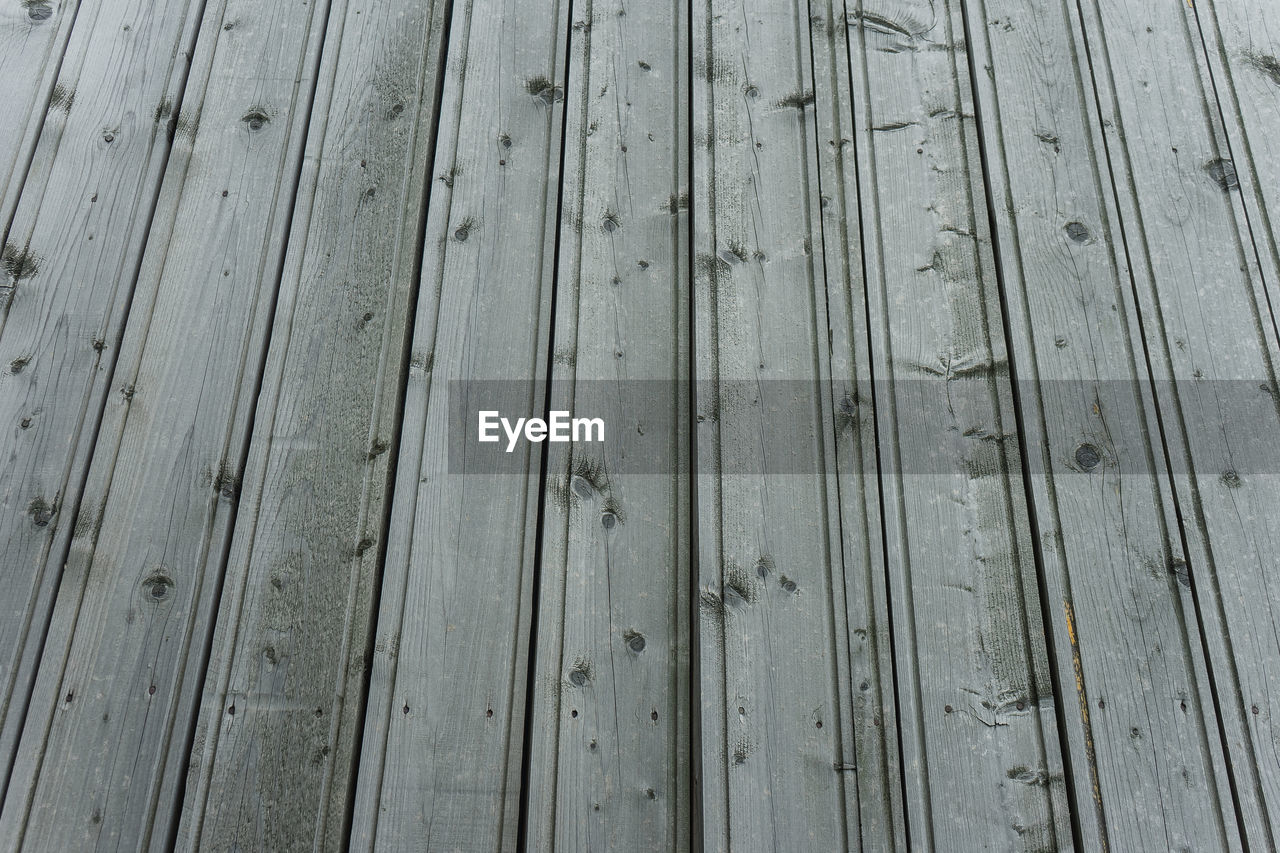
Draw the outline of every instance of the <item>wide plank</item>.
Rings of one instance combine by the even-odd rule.
[[[551,389],[551,409],[604,420],[604,442],[549,445],[544,490],[534,677],[532,682],[528,752],[527,843],[532,850],[689,850],[692,842],[690,636],[689,325],[688,3],[682,0],[642,6],[613,0],[576,9],[571,35]]]
[[[1191,592],[1145,351],[1089,77],[1088,57],[1076,42],[1072,17],[1062,3],[1014,3],[986,0],[967,9],[975,64],[990,70],[977,78],[1000,261],[1033,500],[1066,738],[1070,748],[1071,790],[1083,849],[1215,849],[1239,845],[1209,679]]]
[[[1277,844],[1280,761],[1275,750],[1280,697],[1271,674],[1280,651],[1276,628],[1280,597],[1271,580],[1280,568],[1280,466],[1274,437],[1280,424],[1280,390],[1275,373],[1280,354],[1268,300],[1269,252],[1252,237],[1240,176],[1242,164],[1234,161],[1200,40],[1201,24],[1192,10],[1180,4],[1160,5],[1140,18],[1124,3],[1107,0],[1082,7],[1081,30],[1093,63],[1100,116],[1152,371],[1188,557],[1189,580],[1208,654],[1232,800],[1223,797],[1224,821],[1236,811],[1245,846],[1264,850]],[[1176,80],[1182,85],[1164,87],[1160,99],[1150,96],[1155,81]]]
[[[694,126],[693,203],[697,554],[698,566],[700,723],[703,843],[707,850],[754,848],[838,850],[856,845],[857,778],[849,770],[855,738],[847,668],[848,630],[836,471],[817,128],[809,11],[804,3],[705,1],[694,9]]]
[[[63,564],[73,537],[90,454],[104,405],[174,133],[175,105],[182,97],[199,22],[199,3],[176,2],[157,10],[137,0],[104,0],[85,11],[63,57],[43,58],[57,70],[57,96],[46,111],[29,116],[40,138],[35,150],[22,155],[3,136],[22,124],[23,97],[39,98],[25,86],[20,69],[7,67],[44,40],[47,51],[59,48],[52,28],[67,26],[75,5],[58,10],[59,20],[41,18],[54,4],[24,3],[26,38],[9,53],[0,46],[0,74],[15,73],[4,85],[14,87],[0,134],[0,164],[7,155],[22,159],[22,193],[4,201],[3,223],[9,225],[0,274],[0,465],[0,686],[0,771],[8,774],[23,724]],[[173,215],[162,201],[159,216]],[[40,709],[36,729],[46,722]]]
[[[263,348],[275,296],[323,32],[325,5],[301,2],[267,6],[244,0],[207,5],[187,98],[160,88],[144,101],[106,114],[78,97],[70,117],[84,103],[85,162],[94,163],[135,136],[164,135],[171,120],[176,136],[149,232],[144,222],[131,246],[146,246],[114,372],[99,364],[86,371],[109,392],[78,515],[66,512],[60,525],[72,531],[69,552],[0,828],[5,849],[79,849],[96,845],[164,849],[171,845],[212,618],[218,596]],[[126,203],[139,203],[138,188],[68,182],[80,232],[87,247],[103,242],[102,229]],[[133,41],[151,20],[177,13],[144,2],[114,3],[126,16],[102,38]],[[77,347],[94,356],[124,320],[104,307]],[[115,312],[128,305],[132,270],[121,260],[108,270],[125,279],[114,288]],[[170,39],[161,56],[182,67],[181,42]],[[157,60],[139,58],[134,72],[149,80]],[[92,79],[130,79],[104,67]],[[95,262],[92,252],[76,251],[76,263]]]
[[[1071,841],[1048,660],[1039,624],[1038,587],[1018,449],[1005,342],[974,116],[973,93],[959,2],[876,0],[848,10],[854,102],[860,104],[856,144],[879,442],[896,665],[908,843],[921,849],[968,850],[991,845],[1017,850],[1070,849]]]
[[[75,90],[57,86],[59,72],[80,4],[79,0],[5,0],[0,6],[0,101],[4,106],[5,121],[0,124],[0,236],[5,234],[21,193],[29,165],[50,108],[64,107]]]
[[[405,403],[360,761],[351,843],[354,849],[441,850],[508,850],[517,844],[537,521],[542,467],[541,448],[523,441],[510,454],[476,442],[476,421],[464,416],[470,402],[494,393],[517,409],[503,415],[527,418],[545,406],[569,31],[569,3],[558,0],[531,5],[510,0],[468,0],[453,7],[440,125]]]
[[[241,498],[197,726],[178,845],[185,849],[345,849],[364,712],[363,697],[399,418],[422,241],[422,215],[430,189],[448,4],[435,0],[374,0],[337,5],[331,10],[307,144],[307,160],[298,197],[241,489]]]

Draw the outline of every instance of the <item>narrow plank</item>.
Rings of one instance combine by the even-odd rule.
[[[6,849],[77,849],[95,845],[166,849],[171,843],[213,610],[218,594],[260,360],[279,273],[323,29],[325,4],[296,3],[267,7],[245,0],[230,0],[206,6],[192,80],[174,124],[176,137],[149,234],[144,223],[130,245],[147,244],[114,372],[99,364],[86,371],[111,394],[98,433],[80,511],[71,530],[70,548],[0,830]],[[106,114],[78,96],[70,118],[84,104],[85,161],[93,163],[136,133],[154,134],[153,123],[178,103],[176,91],[170,105],[158,90],[143,102]],[[77,226],[104,244],[100,222],[113,222],[116,209],[136,198],[137,187],[87,186],[72,180],[67,200],[49,210],[76,210]],[[122,20],[101,38],[135,40],[152,19],[175,13],[146,3],[118,3]],[[123,311],[133,270],[117,259],[114,269],[123,280],[113,311]],[[171,37],[160,55],[183,66],[182,46]],[[75,336],[87,352],[107,333],[101,328]],[[134,73],[147,80],[154,58],[138,58]],[[130,79],[104,67],[92,79]],[[102,308],[95,324],[123,323]],[[102,264],[90,253],[78,252],[76,262]],[[78,271],[70,268],[67,285],[78,285]],[[66,366],[56,362],[49,370],[65,376]]]
[[[1131,282],[1093,99],[1087,56],[1075,45],[1070,7],[1058,2],[1014,3],[986,0],[967,9],[975,62],[990,71],[978,78],[1007,305],[1044,566],[1082,842],[1085,849],[1217,849],[1240,845],[1192,593],[1184,570],[1188,557],[1181,540]]]
[[[454,6],[435,170],[438,181],[431,196],[410,371],[361,753],[351,843],[353,848],[506,850],[516,848],[541,456],[536,446],[523,441],[500,468],[486,467],[469,420],[454,417],[454,401],[500,382],[506,399],[522,409],[505,415],[522,418],[540,410],[545,401],[569,22],[568,3],[523,4],[510,0],[469,0]]]
[[[960,4],[878,0],[849,9],[854,102],[863,104],[858,123],[857,151],[880,448],[909,843],[923,849],[1070,849],[1073,840],[1061,803],[1064,785],[1047,656],[1035,617],[1039,603],[988,220]]]
[[[227,563],[230,581],[219,606],[179,837],[183,848],[339,850],[345,848],[356,759],[364,717],[363,692],[395,442],[422,236],[422,211],[428,202],[448,4],[434,0],[379,0],[334,7],[330,14],[321,79],[312,114],[303,175],[242,486],[242,502]]]
[[[1273,440],[1280,414],[1275,367],[1280,354],[1265,292],[1267,254],[1260,257],[1252,239],[1237,169],[1232,160],[1192,11],[1173,3],[1139,19],[1119,3],[1103,2],[1083,8],[1082,29],[1093,61],[1099,106],[1126,241],[1133,264],[1136,293],[1171,458],[1172,479],[1189,553],[1189,574],[1208,651],[1227,756],[1226,766],[1246,846],[1266,849],[1276,844],[1280,767],[1274,747],[1280,697],[1269,675],[1280,649],[1276,628],[1280,596],[1271,584],[1280,551],[1280,471]],[[1159,79],[1181,80],[1158,100],[1148,96],[1147,85]]]
[[[1212,91],[1223,126],[1225,157],[1232,162],[1241,190],[1241,201],[1262,274],[1269,321],[1276,327],[1280,310],[1280,239],[1275,224],[1280,205],[1280,29],[1269,6],[1260,0],[1220,3],[1204,0],[1183,11],[1203,40]]]
[[[6,0],[0,7],[0,88],[6,112],[5,122],[0,125],[0,236],[5,234],[18,202],[29,164],[46,119],[46,110],[64,106],[75,90],[55,89],[59,71],[79,6],[79,0],[44,0],[38,3],[27,0]]]
[[[830,364],[809,14],[806,4],[709,0],[694,10],[694,270],[698,563],[703,827],[705,848],[842,849],[856,845],[857,778],[847,772],[855,739],[847,684],[848,643],[830,389]]]
[[[551,409],[605,420],[604,444],[551,444],[544,495],[543,527],[527,799],[529,847],[550,850],[686,850],[691,848],[690,628],[689,328],[688,3],[681,0],[647,6],[612,0],[575,7],[570,53],[552,380]]]
[[[907,848],[891,634],[880,501],[870,331],[865,297],[858,180],[855,153],[855,114],[849,61],[850,49],[845,4],[836,0],[811,3],[811,19],[823,256],[826,272],[831,371],[830,406],[835,415],[835,450],[840,519],[839,533],[845,574],[843,590],[835,590],[836,606],[847,609],[848,642],[837,645],[848,661],[837,660],[843,703],[852,713],[852,739],[841,758],[848,786],[856,783],[857,809],[849,814],[850,847],[875,850]]]
[[[60,94],[46,114],[32,105],[39,97],[16,68],[4,68],[41,44],[53,51],[60,40],[52,28],[67,26],[73,7],[59,11],[63,23],[31,18],[53,10],[52,4],[27,4],[22,11],[30,41],[0,58],[0,75],[10,70],[19,75],[5,109],[31,108],[29,136],[40,133],[35,152],[20,152],[30,139],[0,139],[0,158],[22,159],[9,175],[18,183],[28,174],[17,208],[5,207],[3,222],[9,225],[0,290],[0,411],[0,515],[0,601],[4,601],[0,630],[0,771],[7,776],[19,738],[63,562],[69,546],[97,425],[104,405],[136,275],[172,141],[172,105],[181,98],[199,20],[199,3],[177,2],[154,11],[145,3],[114,0],[94,4],[82,17],[67,47],[56,85]],[[20,111],[0,132],[7,135],[24,124]],[[56,70],[60,57],[43,58]]]

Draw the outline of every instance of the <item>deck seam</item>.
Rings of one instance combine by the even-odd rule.
[[[1016,431],[1024,499],[1027,507],[1032,556],[1036,575],[1044,638],[1049,659],[1048,670],[1052,685],[1058,744],[1063,763],[1071,839],[1075,850],[1084,851],[1074,774],[1073,757],[1068,740],[1066,712],[1062,701],[1067,695],[1061,683],[1057,646],[1052,617],[1042,550],[1043,544],[1038,508],[1033,493],[1027,438],[1017,363],[1010,322],[1009,289],[1003,270],[1001,238],[996,219],[991,174],[991,159],[987,146],[980,87],[974,84],[972,88],[976,117],[974,124],[980,159],[985,198],[985,209],[995,263],[994,270],[1000,305],[1003,333],[1008,344],[1007,356],[1009,367],[1012,408]],[[978,71],[972,47],[974,43],[969,16],[962,16],[970,81],[976,81]],[[1001,150],[1001,162],[1005,164],[1003,130],[998,103],[999,92],[992,87],[996,105],[991,117],[997,128],[996,137]],[[1054,529],[1061,529],[1056,494],[1050,484]],[[1029,354],[1032,377],[1039,377],[1039,371],[1033,346]],[[1020,270],[1023,262],[1021,250],[1016,245],[1013,253]],[[1034,396],[1043,422],[1043,401],[1038,391]],[[1064,572],[1063,585],[1070,602],[1070,578]],[[1025,292],[1022,292],[1023,312],[1029,315]],[[1096,767],[1091,760],[1089,769],[1096,785]],[[1024,633],[1029,633],[1023,606]],[[1089,729],[1087,713],[1083,716],[1085,729]],[[979,0],[985,20],[986,14],[985,3]],[[1086,743],[1093,743],[1092,734],[1086,734]],[[1102,842],[1105,850],[1106,841],[1104,828]],[[987,54],[991,55],[988,36]],[[1055,836],[1061,828],[1054,826]],[[1006,181],[1006,202],[1009,193]]]
[[[394,702],[388,702],[383,726],[379,730],[382,740],[377,767],[378,773],[369,776],[373,787],[372,800],[375,810],[370,828],[369,849],[375,848],[380,825],[378,816],[385,776],[385,764],[390,742],[389,734]],[[465,0],[466,31],[458,42],[461,46],[463,68],[469,55],[471,26],[473,13],[473,0]],[[394,696],[399,666],[399,654],[389,657],[388,693]],[[429,204],[423,204],[423,251],[418,253],[418,265],[422,268],[427,249],[426,232],[428,226]],[[461,126],[460,118],[463,110],[463,96],[466,89],[464,76],[452,124],[455,130]],[[453,0],[448,0],[444,38],[451,41],[453,36]],[[404,623],[408,599],[408,595],[402,595],[396,625],[397,636]],[[416,519],[419,489],[413,488],[407,500],[410,506],[409,519]],[[414,474],[412,479],[416,482],[421,477],[422,455],[421,451],[413,456]],[[402,573],[406,581],[401,585],[407,589],[407,579],[412,565],[412,544]],[[452,220],[453,193],[449,192],[444,214],[446,221]],[[438,269],[438,278],[433,285],[433,290],[439,292],[443,285],[444,269],[442,263]],[[455,132],[450,162],[456,160],[461,134]],[[439,75],[438,86],[443,102],[443,91],[450,75],[446,72]],[[439,321],[439,305],[437,300],[434,311],[432,340],[434,340]],[[441,51],[441,65],[446,69],[450,66],[447,45]],[[425,395],[428,400],[434,377],[429,371],[425,384]],[[387,546],[385,541],[383,547],[382,569],[379,573],[380,582],[385,573],[385,550]],[[412,289],[415,293],[419,292],[424,284],[420,271],[417,277],[417,286]],[[439,141],[439,131],[443,123],[437,113],[436,126],[436,140]],[[380,621],[375,614],[371,622],[376,633]],[[348,833],[348,845],[354,830],[354,812],[353,808],[351,829]],[[366,688],[366,715],[369,709],[368,698],[371,688],[370,683]],[[353,776],[358,785],[361,776],[358,763],[356,772]],[[412,315],[410,325],[417,331],[416,315]],[[432,186],[430,169],[427,174],[428,186]],[[388,502],[388,511],[394,509],[395,501]],[[443,255],[445,248],[441,246],[435,250]],[[437,149],[433,160],[440,159],[440,153]],[[361,752],[363,752],[363,737],[361,737]],[[366,717],[365,730],[369,726]],[[398,449],[397,458],[401,455]]]
[[[1115,211],[1119,241],[1123,249],[1142,349],[1148,376],[1154,387],[1156,373],[1139,291],[1138,276],[1134,269],[1129,230],[1125,223],[1125,215],[1115,161],[1105,135],[1101,133],[1103,160],[1097,165],[1105,167],[1110,181],[1111,201]],[[1208,657],[1196,572],[1188,573],[1198,632],[1205,655],[1204,671],[1209,681],[1209,692],[1215,707],[1214,723],[1218,731],[1220,748],[1225,758],[1231,756],[1223,721],[1212,661]],[[1191,554],[1183,509],[1172,467],[1172,457],[1163,409],[1153,388],[1154,409],[1179,535],[1184,553]],[[1150,287],[1154,290],[1154,277],[1149,264],[1151,249],[1140,209],[1137,204],[1138,192],[1134,181],[1128,146],[1123,144],[1118,155],[1122,158],[1127,195],[1134,199],[1137,251],[1141,252],[1150,282]],[[1101,121],[1105,113],[1088,28],[1085,22],[1084,0],[1064,0],[1069,4],[1074,2],[1079,25],[1076,35],[1083,45],[1093,98],[1093,114]],[[1229,785],[1239,839],[1247,852],[1248,845],[1235,768],[1228,759],[1225,768]],[[1157,298],[1150,307],[1155,316],[1156,338],[1162,345],[1166,372],[1173,377],[1162,304]],[[1189,451],[1186,455],[1192,506],[1198,527],[1205,530],[1205,520],[1201,506],[1194,463]],[[1206,546],[1205,553],[1209,577],[1214,579],[1212,584],[1222,624],[1226,624],[1216,580],[1217,570],[1213,549]],[[1176,413],[1180,435],[1187,435],[1185,417],[1176,384],[1170,382],[1171,403]],[[1104,42],[1100,59],[1114,89],[1114,71]],[[1247,751],[1251,765],[1257,764],[1248,726],[1241,726],[1243,736],[1250,747]],[[1227,828],[1219,813],[1220,832],[1226,836]],[[1180,614],[1186,627],[1185,614]],[[1229,638],[1224,631],[1224,638],[1229,644]],[[1215,786],[1213,793],[1216,799],[1218,794]],[[1238,679],[1234,679],[1239,694]],[[1259,801],[1263,802],[1259,788]]]
[[[543,546],[545,536],[550,444],[543,441],[539,449],[541,477],[538,492],[531,576],[530,621],[525,683],[523,733],[520,768],[521,793],[517,821],[517,842],[520,850],[528,850],[528,840],[531,780],[533,772],[530,744],[532,740],[537,668],[536,646],[539,634],[544,555]],[[563,235],[565,170],[567,155],[567,130],[570,111],[567,104],[561,112],[558,180],[547,329],[542,410],[544,419],[548,418],[552,404],[558,304],[561,285],[560,255]],[[561,88],[567,95],[571,92],[570,77],[573,64],[574,0],[567,0],[564,37],[565,45]],[[551,816],[548,831],[554,837],[557,821],[560,734],[557,715],[557,732],[550,752],[552,765],[550,776]],[[585,29],[585,80],[581,102],[582,127],[586,127],[587,99],[590,76],[590,26]],[[579,171],[585,167],[586,147],[579,145]],[[561,636],[557,672],[563,670],[563,640]],[[580,235],[575,247],[580,260],[582,251],[582,241]],[[592,0],[587,0],[588,22],[591,18]],[[564,576],[560,598],[562,605],[565,599]],[[584,182],[579,181],[579,196],[585,191]]]
[[[881,549],[880,558],[885,594],[887,626],[893,693],[895,739],[899,772],[898,784],[902,807],[902,831],[907,850],[912,849],[902,717],[902,686],[900,682],[897,650],[898,634],[894,627],[893,585],[887,543],[890,537],[885,486],[885,466],[879,414],[880,406],[879,383],[876,378],[875,336],[872,326],[872,297],[868,282],[871,270],[868,260],[868,242],[874,243],[876,255],[875,272],[883,284],[883,247],[879,234],[879,203],[876,195],[874,169],[868,177],[872,185],[864,199],[862,159],[862,126],[870,127],[868,116],[869,101],[863,100],[863,122],[859,122],[858,100],[854,95],[854,39],[846,38],[845,43],[851,101],[854,106],[851,117],[854,170],[860,251],[864,332],[867,338],[868,363],[878,499]],[[844,10],[841,25],[856,27],[861,73],[858,78],[866,88],[867,74],[865,29],[862,24],[863,0],[854,0],[856,11],[850,14],[848,0],[842,0]],[[885,398],[889,408],[895,408],[892,391],[894,381],[891,371],[887,380],[891,393]],[[862,215],[869,203],[877,215],[873,218]],[[867,133],[868,146],[874,159],[874,138]],[[897,501],[894,508],[901,514],[901,502]],[[886,364],[892,359],[891,349],[886,355]],[[867,231],[869,226],[873,231],[869,242]]]

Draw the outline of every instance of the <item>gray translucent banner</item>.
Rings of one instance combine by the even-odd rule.
[[[1014,403],[1017,399],[1026,436],[1047,439],[1025,449],[1027,472],[1086,475],[1170,473],[1220,477],[1228,485],[1254,474],[1280,474],[1280,410],[1273,384],[1266,381],[1193,379],[1162,383],[1063,380],[1013,383],[980,376],[868,382],[860,394],[850,385],[774,379],[691,382],[655,380],[581,380],[548,384],[494,379],[449,382],[448,471],[454,474],[519,474],[525,472],[530,453],[550,452],[553,466],[583,465],[617,474],[721,473],[726,475],[815,474],[831,468],[891,473],[981,476],[1022,470]],[[533,417],[548,422],[545,429],[529,422]]]

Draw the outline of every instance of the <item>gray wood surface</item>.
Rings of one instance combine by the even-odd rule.
[[[1271,219],[1280,191],[1280,31],[1268,0],[663,0],[290,0],[0,0],[0,762],[0,849],[20,849],[1269,850],[1277,845],[1280,503],[1280,243]],[[474,402],[495,399],[514,417],[561,409],[607,422],[603,444],[519,444],[511,455],[476,442]]]
[[[0,7],[0,102],[4,106],[5,119],[0,125],[0,236],[4,235],[18,202],[30,161],[45,123],[47,109],[65,106],[74,89],[54,89],[80,0],[46,0],[39,2],[24,0],[6,0]],[[111,80],[101,80],[99,84],[111,84]]]
[[[968,9],[975,63],[992,70],[978,79],[988,163],[1022,412],[1062,704],[1071,758],[1074,800],[1084,849],[1150,850],[1231,848],[1239,845],[1209,679],[1176,515],[1120,224],[1115,208],[1086,56],[1068,8],[1056,2],[1026,4],[989,0]]]
[[[847,610],[834,602],[845,581],[839,533],[827,315],[809,13],[802,3],[708,1],[694,9],[694,266],[698,577],[700,632],[701,743],[704,845],[708,849],[841,849],[856,844],[857,778],[847,772],[855,736],[847,684]]]
[[[1189,573],[1213,674],[1218,715],[1227,752],[1225,766],[1247,845],[1262,850],[1276,845],[1275,807],[1280,777],[1274,745],[1275,687],[1270,676],[1280,650],[1274,615],[1280,607],[1273,585],[1280,543],[1280,471],[1271,452],[1280,414],[1275,369],[1279,355],[1264,286],[1270,254],[1251,237],[1239,176],[1246,163],[1233,161],[1200,38],[1201,24],[1193,10],[1177,4],[1162,6],[1139,26],[1119,3],[1105,2],[1084,9],[1083,28],[1094,55],[1099,105],[1144,326],[1189,558]],[[1148,87],[1172,73],[1183,83],[1153,98]]]
[[[1269,5],[1256,2],[1213,3],[1207,0],[1190,11],[1205,41],[1206,56],[1223,125],[1226,150],[1240,184],[1241,202],[1259,267],[1251,272],[1254,294],[1242,315],[1254,315],[1264,372],[1274,384],[1275,350],[1267,335],[1275,334],[1280,310],[1280,245],[1276,205],[1280,205],[1280,32]],[[1275,564],[1276,499],[1280,488],[1280,469],[1273,466],[1253,473],[1267,476],[1250,478],[1264,524],[1246,523],[1253,530],[1219,535],[1218,562],[1229,563],[1236,533],[1245,533],[1243,553],[1253,553],[1256,562],[1246,572],[1230,578],[1216,616],[1227,623],[1211,631],[1214,669],[1228,673],[1235,666],[1246,672],[1235,678],[1222,677],[1223,688],[1241,690],[1245,694],[1224,723],[1235,754],[1253,752],[1253,762],[1241,762],[1247,823],[1250,843],[1275,845],[1280,834],[1280,760],[1268,746],[1280,733],[1273,721],[1277,710],[1272,688],[1262,677],[1279,646],[1276,641],[1259,643],[1253,633],[1274,628],[1277,599],[1265,579]],[[1271,412],[1257,422],[1236,425],[1238,430],[1274,436],[1279,425]],[[1237,511],[1233,492],[1223,492],[1209,470],[1209,491],[1224,512]],[[1183,452],[1197,455],[1201,449],[1189,445]],[[1251,379],[1252,369],[1235,374]],[[1259,278],[1266,292],[1258,293]]]
[[[468,0],[454,5],[444,92],[409,375],[355,803],[351,845],[355,848],[506,850],[516,845],[541,461],[540,447],[523,441],[500,473],[474,460],[473,425],[451,418],[451,384],[501,380],[526,417],[542,409],[545,398],[567,64],[568,2],[524,4],[509,0]]]
[[[447,4],[424,0],[334,5],[330,15],[306,155],[244,477],[197,730],[178,846],[193,849],[344,849],[363,716],[363,692],[404,375],[422,235],[420,211],[425,207],[434,147]]]
[[[1276,209],[1280,202],[1280,27],[1272,7],[1264,0],[1232,0],[1225,2],[1202,0],[1183,11],[1203,40],[1213,102],[1224,127],[1223,156],[1230,160],[1241,188],[1241,199],[1250,238],[1256,250],[1266,292],[1267,310],[1263,318],[1275,327],[1280,317],[1280,242]]]
[[[1034,560],[1019,469],[1004,339],[973,113],[972,92],[959,4],[883,0],[849,9],[854,100],[862,104],[857,143],[874,366],[890,581],[909,843],[921,849],[978,849],[993,842],[1010,849],[1067,849],[1072,839],[1060,802],[1063,785],[1056,724],[1042,701],[1052,696],[1046,654],[1033,616],[1038,610]]]
[[[562,200],[550,408],[605,419],[605,444],[550,445],[545,485],[535,666],[531,697],[527,839],[530,850],[690,850],[692,793],[689,607],[691,603],[689,434],[689,171],[687,2],[628,4],[615,1],[576,5],[571,30]]]
[[[830,409],[833,414],[840,521],[839,536],[844,569],[844,586],[833,585],[834,606],[846,608],[848,641],[836,643],[841,703],[852,710],[852,735],[840,757],[846,785],[857,787],[857,809],[848,813],[850,849],[906,849],[906,819],[904,813],[887,578],[885,571],[874,404],[875,394],[863,266],[854,99],[849,66],[849,39],[845,3],[828,0],[810,5],[815,88],[816,144],[818,155],[823,258],[826,272],[827,319],[830,345]]]
[[[32,159],[17,207],[3,210],[9,228],[0,277],[0,423],[0,602],[0,684],[0,768],[8,774],[24,719],[59,577],[73,536],[82,540],[91,521],[75,524],[86,472],[172,139],[171,114],[161,107],[180,100],[199,20],[198,3],[173,2],[154,14],[124,1],[96,3],[79,22],[64,54],[39,60],[59,71],[56,85],[60,94],[43,113],[43,99],[11,65],[41,42],[50,52],[58,48],[58,20],[33,20],[53,6],[35,3],[22,10],[28,37],[0,58],[0,73],[14,90],[5,100],[4,134],[24,126],[23,103],[33,112],[25,120],[33,126],[22,140],[0,140],[0,163],[7,156],[23,161],[11,174],[15,188]],[[40,138],[34,152],[20,150],[38,129]],[[65,22],[74,8],[57,13]],[[47,710],[39,708],[35,714],[42,723]]]
[[[170,844],[204,658],[236,497],[236,485],[279,270],[323,27],[323,6],[296,4],[270,7],[232,0],[207,6],[187,99],[156,81],[144,100],[106,109],[78,96],[69,119],[84,104],[81,163],[96,164],[137,135],[148,140],[172,120],[176,134],[114,372],[95,378],[110,390],[77,520],[63,519],[73,537],[0,829],[6,849],[78,849],[100,845],[165,848]],[[137,4],[111,3],[97,7],[103,24],[110,7],[121,17],[100,34],[76,29],[114,62],[145,44],[180,69],[185,62],[179,32],[193,32],[195,5],[152,11]],[[77,174],[66,181],[77,202],[63,205],[108,224],[146,196],[134,185],[88,184]],[[91,330],[76,335],[76,350],[98,357],[92,343],[124,319],[102,307]],[[154,61],[85,70],[89,80],[148,79]],[[131,264],[120,258],[105,268],[124,280],[104,289],[120,313],[128,303]],[[72,290],[83,273],[71,268],[66,283]],[[96,223],[88,232],[107,243]],[[141,247],[141,233],[127,244]]]
[[[536,667],[531,691],[527,836],[531,849],[689,849],[691,844],[690,643],[689,313],[689,67],[686,2],[664,4],[590,3],[575,9],[570,46],[556,318],[550,407],[605,419],[605,444],[550,445],[544,503]]]

